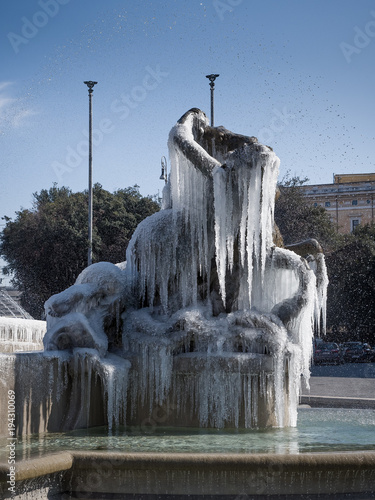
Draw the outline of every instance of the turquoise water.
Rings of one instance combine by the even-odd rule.
[[[220,431],[204,429],[154,427],[122,429],[110,436],[105,427],[61,433],[49,433],[17,440],[16,455],[18,460],[53,452],[65,450],[101,450],[129,452],[202,453],[270,453],[285,454],[314,452],[375,450],[375,410],[341,409],[318,409],[300,408],[298,414],[298,426],[294,428],[259,430],[232,430]],[[0,459],[3,462],[6,455],[5,448],[6,440],[0,441],[2,451]]]

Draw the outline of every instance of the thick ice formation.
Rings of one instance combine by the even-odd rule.
[[[253,304],[257,306],[262,299],[264,277],[267,254],[272,244],[274,200],[279,160],[270,149],[261,145],[253,138],[242,137],[243,145],[233,151],[222,145],[217,144],[215,149],[220,162],[212,157],[195,139],[192,133],[208,127],[205,115],[201,112],[192,112],[172,129],[169,142],[172,167],[170,182],[172,208],[159,213],[140,224],[133,238],[127,254],[128,269],[140,293],[141,303],[151,305],[160,304],[166,313],[207,299],[216,300],[214,307],[224,310],[250,308]],[[211,280],[217,280],[219,285],[213,284]]]
[[[313,331],[325,317],[325,299],[327,280],[323,256],[317,243],[299,244],[292,250],[275,247],[273,242],[275,194],[279,162],[274,152],[253,138],[231,133],[222,127],[211,128],[203,112],[194,108],[183,116],[170,133],[169,144],[171,164],[170,179],[164,190],[163,210],[141,222],[127,249],[126,266],[117,267],[107,263],[97,264],[84,271],[73,287],[46,302],[48,329],[45,341],[46,349],[91,348],[98,352],[98,356],[81,354],[92,363],[86,368],[103,375],[108,423],[140,423],[157,419],[173,425],[195,425],[215,427],[249,427],[295,425],[301,377],[308,383]],[[107,350],[116,352],[116,356],[107,354]]]
[[[124,412],[126,408],[128,377],[130,362],[124,359],[109,353],[105,357],[101,357],[96,349],[75,348],[70,351],[66,350],[37,352],[25,352],[14,354],[0,354],[0,380],[10,382],[6,389],[15,387],[16,398],[17,430],[18,434],[31,434],[50,430],[58,432],[84,427],[88,425],[99,425],[101,421],[94,416],[95,412],[105,413],[109,430],[120,425],[124,420]],[[14,380],[9,380],[12,373]]]
[[[0,352],[9,352],[37,350],[43,350],[43,340],[46,330],[46,322],[37,320],[29,319],[4,317],[0,317]]]
[[[86,268],[79,276],[74,285],[62,292],[51,297],[45,304],[48,330],[43,340],[46,350],[67,349],[77,347],[84,347],[95,348],[103,356],[107,351],[109,342],[116,344],[117,338],[121,333],[120,316],[125,300],[125,281],[124,273],[115,265],[103,261]]]

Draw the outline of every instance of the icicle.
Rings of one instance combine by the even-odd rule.
[[[324,336],[326,329],[326,304],[327,298],[328,276],[325,262],[324,255],[319,252],[315,257],[315,261],[309,263],[311,268],[314,270],[316,277],[316,293],[315,316],[315,323],[317,330],[322,332]]]
[[[224,306],[226,303],[226,299],[225,280],[227,264],[227,245],[226,247],[227,236],[226,231],[227,227],[226,223],[227,211],[226,174],[225,170],[219,169],[214,172],[214,191],[215,229],[215,237],[216,259],[216,263],[219,281],[220,291]]]

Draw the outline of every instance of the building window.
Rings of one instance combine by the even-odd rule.
[[[354,199],[356,200],[352,200],[352,205],[357,205],[358,204],[358,200]]]
[[[318,205],[319,204],[315,202],[314,205],[314,207],[317,207]]]
[[[358,219],[352,219],[351,222],[351,232],[353,232],[354,231],[356,227],[360,225],[360,220]]]
[[[372,201],[368,199],[367,202],[367,204],[370,204],[371,202]]]
[[[325,207],[330,207],[331,205],[332,204],[328,201],[325,202]]]

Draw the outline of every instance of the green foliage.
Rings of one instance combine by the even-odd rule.
[[[13,284],[23,292],[23,305],[36,319],[42,316],[44,303],[50,296],[63,290],[73,284],[78,275],[87,266],[88,234],[88,199],[87,192],[74,193],[68,188],[54,186],[48,190],[43,189],[40,193],[34,193],[33,209],[17,211],[15,220],[3,216],[6,223],[0,242],[0,253],[8,263],[7,272],[13,274]],[[137,186],[121,189],[112,194],[102,188],[101,184],[96,184],[93,189],[93,262],[106,261],[115,263],[125,260],[125,252],[129,241],[139,222],[159,209],[158,205],[149,197],[142,197]]]
[[[373,344],[375,339],[375,224],[359,226],[353,234],[347,235],[341,247],[326,257],[328,273],[330,282],[328,290],[328,302],[327,306],[328,325],[336,331],[346,330],[348,340],[366,340]]]
[[[323,247],[325,251],[329,251],[333,249],[339,244],[340,238],[326,211],[323,207],[314,207],[308,203],[300,187],[309,180],[307,178],[291,177],[287,175],[278,186],[280,194],[275,204],[275,221],[278,226],[286,245],[295,243],[310,238],[315,238]]]

